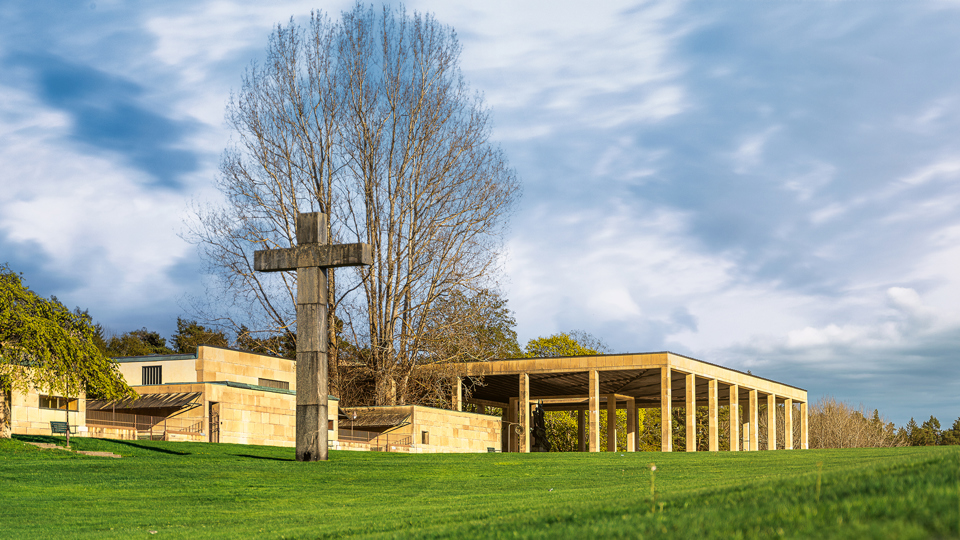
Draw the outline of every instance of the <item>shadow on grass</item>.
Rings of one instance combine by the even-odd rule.
[[[60,446],[64,446],[66,441],[64,437],[47,436],[37,435],[29,435],[13,434],[12,439],[28,442],[52,444]]]
[[[154,447],[145,445],[130,441],[111,439],[112,443],[124,445],[150,451],[173,455],[191,455],[191,452],[179,452],[162,448]]]
[[[287,458],[280,458],[263,456],[259,456],[247,454],[232,454],[233,456],[253,459],[264,460],[278,461],[282,461],[286,462],[295,461],[295,459]]]

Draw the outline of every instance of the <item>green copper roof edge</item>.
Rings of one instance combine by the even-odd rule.
[[[120,363],[139,362],[150,362],[176,360],[195,360],[197,358],[195,353],[186,353],[182,354],[161,354],[155,355],[135,356],[117,357],[111,359],[116,362]]]
[[[185,385],[208,384],[226,385],[230,387],[254,390],[292,395],[296,395],[296,390],[288,390],[231,381],[203,381],[201,382],[180,382],[133,386],[132,388],[137,388],[145,386],[164,386]],[[339,397],[328,395],[328,400],[339,401]]]

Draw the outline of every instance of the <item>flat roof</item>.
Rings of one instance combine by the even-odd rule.
[[[530,398],[568,398],[572,403],[589,395],[589,373],[597,370],[601,395],[616,394],[620,400],[634,398],[638,407],[660,407],[661,369],[668,366],[671,371],[670,384],[673,403],[682,406],[685,402],[686,377],[693,374],[696,400],[705,402],[708,398],[710,379],[718,382],[718,399],[727,400],[734,385],[738,387],[737,397],[741,400],[748,399],[751,389],[763,395],[775,395],[780,403],[785,398],[800,402],[807,402],[807,391],[794,386],[674,353],[665,351],[649,353],[607,354],[564,357],[547,357],[512,359],[462,363],[437,367],[464,378],[470,400],[503,403],[519,396],[519,374],[527,374],[530,379]]]
[[[131,356],[111,357],[114,361],[122,363],[131,362],[148,362],[178,360],[183,360],[198,359],[198,350],[191,353],[177,353]],[[290,361],[296,361],[284,357],[228,347],[221,347],[209,345],[201,345],[200,347],[215,349],[225,350],[273,358],[277,358]]]

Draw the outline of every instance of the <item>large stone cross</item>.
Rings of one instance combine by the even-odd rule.
[[[297,271],[297,291],[296,456],[298,461],[328,460],[328,370],[327,347],[327,268],[347,266],[371,265],[372,251],[369,244],[328,245],[326,232],[327,216],[322,213],[302,213],[297,216],[297,247],[256,251],[254,255],[254,269],[262,272]]]

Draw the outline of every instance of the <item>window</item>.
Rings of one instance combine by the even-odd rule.
[[[429,432],[427,431],[423,431],[422,430],[421,435],[422,444],[427,445],[429,444]]]
[[[261,386],[278,389],[289,390],[289,382],[269,379],[263,378],[259,378],[258,382],[259,386]]]
[[[157,385],[162,384],[162,366],[144,366],[142,369],[142,385]]]
[[[39,407],[44,409],[65,410],[69,407],[69,411],[78,411],[78,399],[68,399],[64,397],[56,396],[39,395]]]

